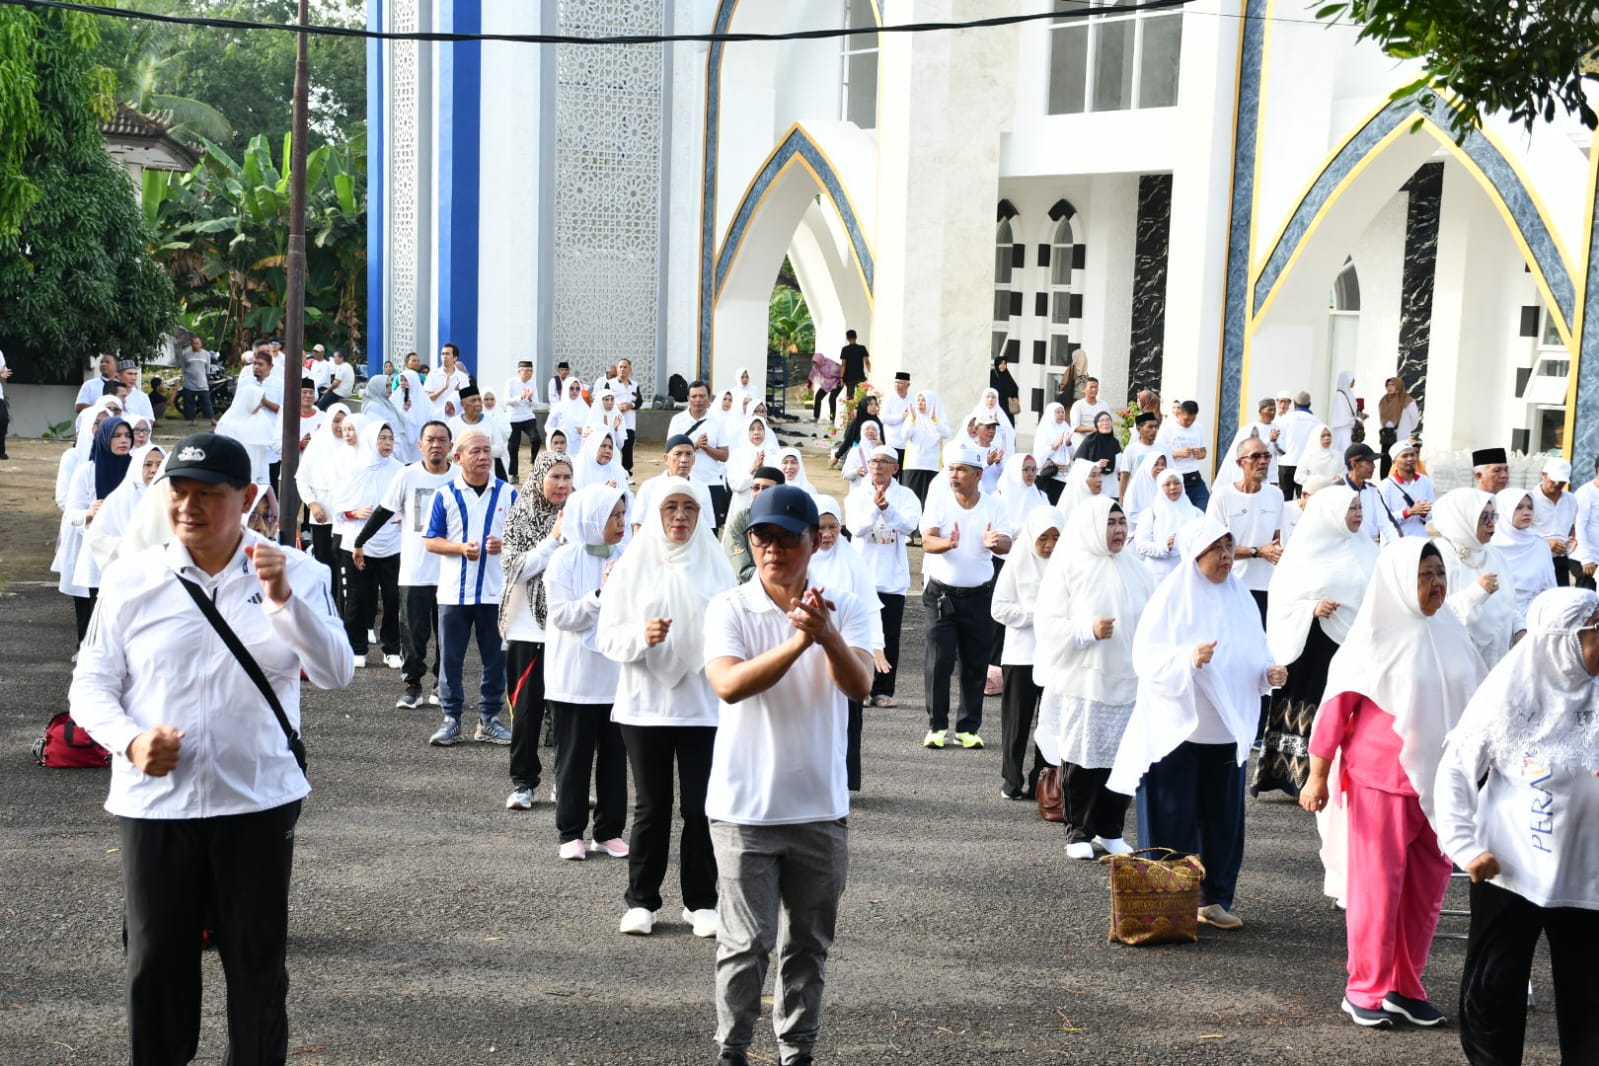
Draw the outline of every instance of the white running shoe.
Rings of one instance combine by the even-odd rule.
[[[530,810],[534,806],[535,798],[534,791],[529,788],[519,788],[512,791],[507,798],[505,805],[507,810]]]
[[[619,932],[627,935],[646,936],[652,933],[655,916],[653,911],[640,907],[635,907],[627,910],[620,921]]]
[[[1095,856],[1094,845],[1089,841],[1079,841],[1066,844],[1065,851],[1068,858],[1083,860],[1093,860]]]
[[[398,669],[402,667],[404,660],[400,655],[394,654],[389,654],[384,656],[384,662],[387,667],[391,669]]]
[[[1105,838],[1096,836],[1093,842],[1097,844],[1108,853],[1114,855],[1123,855],[1132,853],[1134,849],[1122,838]]]
[[[692,925],[692,931],[694,936],[706,939],[715,939],[719,933],[719,918],[716,910],[708,908],[690,911],[686,907],[682,913],[683,920]]]

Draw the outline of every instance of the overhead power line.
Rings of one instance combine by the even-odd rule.
[[[909,34],[1000,27],[1047,20],[1072,20],[1111,15],[1119,16],[1182,8],[1191,0],[1145,0],[1135,5],[1110,8],[1080,8],[1000,16],[964,21],[941,21],[881,25],[869,28],[827,28],[766,33],[744,32],[609,35],[470,33],[376,31],[364,28],[313,24],[304,26],[195,15],[172,15],[65,0],[0,0],[0,5],[73,11],[101,17],[245,31],[303,32],[316,36],[438,43],[496,41],[527,44],[599,45],[604,46],[691,43],[771,42],[826,39],[883,34]]]

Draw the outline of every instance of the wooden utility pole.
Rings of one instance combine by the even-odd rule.
[[[308,25],[308,0],[298,0],[298,23],[302,30],[297,35],[290,150],[290,200],[287,266],[286,321],[284,344],[280,481],[278,486],[280,543],[293,547],[298,536],[300,507],[295,480],[300,454],[300,383],[303,377],[306,267],[305,238],[306,157],[308,90],[308,36],[302,28]]]

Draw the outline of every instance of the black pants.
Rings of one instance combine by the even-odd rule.
[[[1297,467],[1279,463],[1279,486],[1286,502],[1299,498],[1300,492],[1300,487],[1295,481]]]
[[[535,790],[539,787],[543,769],[538,754],[539,739],[545,717],[544,644],[539,642],[509,640],[506,651],[507,693],[511,711],[510,777],[514,788]]]
[[[618,726],[610,721],[612,704],[578,704],[550,701],[556,733],[556,825],[561,843],[582,838],[589,819],[588,797],[592,780],[597,801],[594,811],[594,840],[601,841],[620,837],[625,823],[627,794],[627,756]]]
[[[215,419],[213,404],[209,388],[196,390],[180,388],[178,395],[178,405],[181,416],[193,425],[198,415],[203,413],[207,419]]]
[[[1519,1066],[1523,1059],[1526,1018],[1526,990],[1539,933],[1548,937],[1561,1061],[1568,1065],[1599,1062],[1599,973],[1592,964],[1592,947],[1599,942],[1599,912],[1574,908],[1542,908],[1507,890],[1487,882],[1470,885],[1471,918],[1460,996],[1459,1021],[1462,1049],[1472,1066]]]
[[[716,729],[711,726],[620,726],[634,787],[633,821],[630,838],[628,885],[625,895],[626,906],[658,911],[663,906],[660,891],[667,869],[673,820],[674,765],[683,824],[679,845],[680,891],[684,907],[690,910],[713,909],[717,906],[717,870],[705,807]]]
[[[1062,763],[1062,785],[1065,827],[1068,843],[1090,841],[1096,836],[1108,840],[1123,838],[1125,820],[1131,797],[1110,791],[1105,787],[1111,772],[1110,768],[1085,768]]]
[[[331,524],[322,524],[312,523],[310,527],[311,533],[311,553],[314,558],[329,568],[335,604],[342,616],[344,604],[344,585],[340,554],[336,547]]]
[[[1035,482],[1045,496],[1051,506],[1057,506],[1066,483],[1053,476],[1048,478],[1040,478]]]
[[[364,568],[356,568],[352,553],[341,551],[340,556],[344,568],[347,591],[344,613],[345,628],[352,650],[357,657],[364,657],[369,651],[368,631],[373,627],[380,598],[382,605],[382,618],[379,632],[380,644],[384,655],[399,655],[401,651],[400,628],[400,606],[398,578],[400,558],[398,554],[384,558],[364,557]]]
[[[224,1062],[232,1066],[285,1063],[288,1050],[286,943],[294,829],[302,806],[297,802],[251,814],[187,820],[119,819],[123,862],[129,1028],[132,1066],[170,1066],[191,1061],[197,1051],[200,1025],[202,925],[212,923],[227,985],[228,1050]]]
[[[438,625],[437,586],[400,586],[400,632],[403,658],[402,679],[407,687],[419,687],[429,669],[428,650],[430,640],[434,640],[434,653],[430,668],[437,683],[439,675],[438,645],[436,639]]]
[[[1390,475],[1392,460],[1389,454],[1390,449],[1397,441],[1397,427],[1385,427],[1379,428],[1380,477],[1385,479]]]
[[[878,592],[878,597],[882,604],[881,615],[884,637],[884,655],[890,667],[887,673],[879,673],[874,670],[871,695],[893,697],[895,689],[906,595]]]
[[[713,484],[707,486],[711,498],[715,520],[715,530],[719,538],[721,530],[725,527],[732,498],[731,491],[723,484]]]
[[[925,507],[929,488],[937,472],[933,470],[907,469],[902,472],[902,478],[904,485],[914,493],[923,507]]]
[[[281,460],[269,464],[269,485],[275,493],[280,489]]]
[[[318,398],[314,405],[319,409],[325,411],[335,404],[340,403],[347,403],[346,397],[340,395],[330,388]]]
[[[79,645],[85,639],[97,600],[98,588],[90,588],[88,596],[72,596],[73,601],[77,636]]]
[[[988,659],[992,641],[991,584],[965,589],[954,589],[935,581],[929,581],[923,595],[926,624],[924,663],[925,697],[930,730],[946,730],[949,726],[950,700],[949,685],[959,659],[960,712],[955,727],[958,733],[976,733],[981,726]],[[949,605],[941,611],[940,602]]]
[[[1008,664],[1002,666],[1004,690],[1001,702],[1002,724],[1002,775],[1005,784],[1013,790],[1032,792],[1044,762],[1035,749],[1032,770],[1023,781],[1023,767],[1031,742],[1042,689],[1034,683],[1032,665]]]
[[[522,439],[526,438],[531,444],[530,466],[536,463],[541,444],[541,439],[535,419],[510,422],[510,434],[508,443],[510,480],[519,487],[519,463]]]
[[[631,476],[633,472],[634,449],[636,437],[636,429],[627,429],[624,443],[622,449],[622,464],[627,473]]]
[[[848,791],[860,791],[862,786],[861,754],[864,719],[864,704],[850,699],[847,704],[846,777]]]
[[[0,397],[0,458],[8,458],[5,449],[5,441],[9,428],[9,407],[4,399]]]
[[[840,385],[829,391],[816,390],[813,406],[813,420],[819,420],[821,409],[824,399],[830,404],[830,420],[836,421],[838,396],[844,387]]]

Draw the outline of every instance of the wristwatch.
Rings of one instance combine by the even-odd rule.
[[[1253,547],[1253,545],[1250,549],[1251,553],[1251,558],[1257,558],[1261,555],[1258,547]]]

